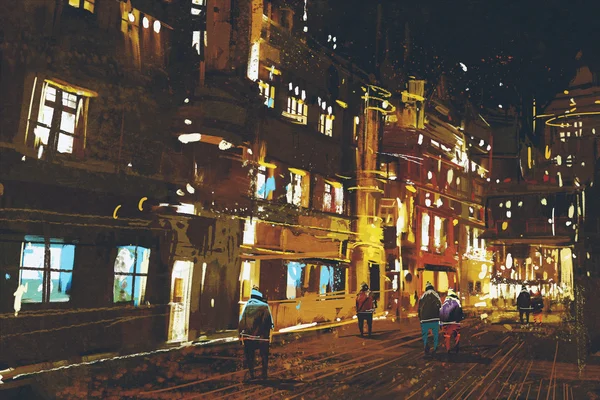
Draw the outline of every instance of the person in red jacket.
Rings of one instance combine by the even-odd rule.
[[[364,336],[363,330],[364,322],[367,321],[368,331],[368,336],[371,337],[372,330],[373,314],[377,305],[367,284],[363,282],[361,285],[361,290],[358,294],[356,300],[356,307],[359,329],[361,336]]]

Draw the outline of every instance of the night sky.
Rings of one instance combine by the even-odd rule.
[[[518,110],[522,104],[529,105],[534,96],[540,106],[565,88],[577,67],[576,54],[582,49],[586,62],[598,68],[600,55],[600,24],[592,1],[525,0],[455,1],[423,0],[417,1],[395,0],[364,1],[354,0],[328,0],[327,4],[332,12],[330,28],[340,38],[343,45],[338,51],[350,57],[370,72],[376,71],[377,4],[382,3],[381,39],[379,49],[379,60],[385,71],[393,71],[403,77],[411,75],[428,80],[429,88],[436,84],[442,72],[446,73],[452,95],[465,94],[476,106],[493,108],[515,106]],[[463,70],[459,63],[463,63],[468,71]],[[384,61],[387,47],[387,66]],[[407,36],[411,42],[407,48]]]

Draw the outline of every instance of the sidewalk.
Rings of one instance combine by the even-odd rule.
[[[121,354],[117,352],[101,353],[79,357],[68,360],[51,361],[37,364],[16,367],[0,372],[4,384],[0,384],[0,392],[19,383],[26,383],[27,378],[43,373],[69,369],[107,362],[138,358],[183,350],[191,348],[199,349],[208,348],[212,349],[223,348],[235,345],[239,342],[237,329],[206,335],[204,335],[193,341],[178,344],[166,343],[162,347],[131,354]],[[333,322],[304,324],[279,330],[272,333],[272,343],[284,343],[293,340],[302,340],[342,326],[358,323],[356,319],[349,319]],[[408,324],[416,318],[402,318],[394,323],[390,315],[379,314],[374,317],[374,326],[382,321],[386,321],[385,325],[392,324],[397,327]]]

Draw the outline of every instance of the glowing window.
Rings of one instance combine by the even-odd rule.
[[[319,131],[323,134],[327,136],[332,137],[333,135],[333,125],[334,117],[333,115],[325,114],[320,114],[319,125]]]
[[[70,300],[74,260],[75,246],[58,243],[60,239],[49,239],[49,248],[45,246],[44,239],[39,237],[27,237],[22,245],[19,285],[26,287],[21,298],[22,303],[68,302]]]
[[[261,80],[259,80],[259,91],[261,95],[261,96],[265,98],[264,104],[269,108],[274,108],[275,92],[275,86],[268,83],[264,82]]]
[[[117,248],[117,255],[114,265],[114,282],[113,299],[114,303],[133,302],[133,306],[138,306],[144,302],[150,252],[149,249],[137,246],[124,246]]]
[[[338,294],[345,290],[345,269],[340,267],[322,265],[320,273],[319,294],[332,294],[330,293]]]
[[[303,177],[302,175],[290,172],[290,182],[287,186],[286,193],[287,204],[292,204],[296,206],[302,206],[303,182]]]
[[[422,214],[421,233],[421,250],[428,251],[429,249],[429,237],[430,217],[428,213],[424,213]]]
[[[243,239],[243,244],[248,245],[254,245],[255,243],[256,231],[256,219],[247,219],[245,222],[244,228]]]
[[[301,297],[304,278],[304,270],[307,265],[297,262],[288,262],[287,267],[287,276],[286,299],[294,299],[298,297]]]
[[[70,154],[82,152],[85,133],[85,115],[87,111],[87,99],[83,96],[67,92],[45,81],[42,91],[40,109],[34,129],[34,137],[33,146],[37,150],[38,158],[44,157],[47,152],[54,152]]]
[[[301,99],[290,94],[288,97],[287,106],[286,112],[284,112],[284,116],[293,119],[298,122],[302,124],[307,124],[308,106]]]
[[[202,43],[201,42],[202,36],[202,32],[200,31],[193,31],[192,34],[192,46],[196,51],[199,56],[201,53],[201,47]]]
[[[323,206],[323,211],[332,213],[343,214],[344,210],[344,195],[343,188],[340,184],[336,184],[324,183]]]
[[[263,166],[258,166],[258,173],[256,177],[256,197],[260,199],[270,199],[272,194],[275,189],[275,178],[271,175],[270,177],[270,171],[267,171],[267,168]]]
[[[75,8],[80,8],[90,12],[90,13],[94,13],[95,7],[95,1],[97,0],[69,0],[68,5]]]
[[[441,253],[445,251],[447,247],[447,234],[446,219],[438,216],[434,216],[434,245],[436,252]]]

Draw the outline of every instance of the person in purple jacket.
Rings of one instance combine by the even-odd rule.
[[[463,311],[458,297],[454,290],[450,288],[446,298],[440,309],[440,324],[442,327],[442,332],[445,339],[445,343],[447,351],[450,352],[451,348],[451,339],[454,334],[455,336],[455,351],[459,352],[460,328],[460,323],[464,318]]]

